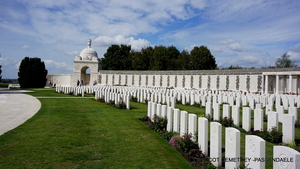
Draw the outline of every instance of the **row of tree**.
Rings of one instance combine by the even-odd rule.
[[[176,47],[172,46],[167,47],[163,46],[159,46],[142,48],[141,51],[137,51],[131,50],[131,45],[112,45],[106,50],[108,51],[104,54],[104,58],[101,59],[102,63],[102,69],[105,70],[209,70],[216,69],[217,65],[214,57],[208,48],[204,46],[199,47],[195,46],[191,52],[184,50],[181,53]]]

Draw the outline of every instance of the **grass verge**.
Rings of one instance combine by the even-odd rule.
[[[138,120],[138,118],[146,115],[146,105],[137,103],[131,103],[133,110],[121,110],[95,101],[91,99],[73,99],[63,98],[59,99],[51,98],[39,98],[43,106],[38,113],[33,117],[20,126],[0,136],[0,168],[192,168],[190,164],[174,149],[162,138],[155,133]],[[31,95],[46,96],[47,90],[36,90]]]

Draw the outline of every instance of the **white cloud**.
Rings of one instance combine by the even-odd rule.
[[[223,51],[222,47],[214,47],[210,50],[212,50],[212,52],[222,52]]]
[[[300,43],[297,44],[289,48],[291,50],[289,51],[296,52],[300,52]]]
[[[22,46],[23,49],[29,48],[29,46],[27,45]]]
[[[226,65],[231,66],[229,65],[237,66],[246,67],[244,68],[256,67],[260,68],[261,67],[267,67],[272,65],[273,64],[272,62],[257,58],[258,57],[250,56],[244,56],[243,58],[239,59],[234,59],[230,61],[226,64],[227,63],[223,64]]]
[[[81,53],[78,51],[69,51],[71,52],[66,52],[67,55],[72,56],[77,56]]]
[[[132,49],[136,50],[140,50],[141,48],[146,47],[150,45],[150,42],[144,39],[135,39],[132,37],[126,38],[126,37],[122,35],[118,35],[113,37],[107,36],[100,36],[94,40],[95,44],[95,45],[103,47],[108,47],[112,45],[113,44],[122,44],[131,45]]]
[[[71,65],[69,65],[64,62],[58,62],[51,60],[44,60],[45,66],[48,71],[48,73],[57,73],[57,71],[70,72],[73,70],[73,66]]]
[[[239,52],[243,52],[247,50],[241,46],[240,43],[236,43],[238,42],[234,43],[233,43],[229,45],[228,46],[229,49],[235,51]]]
[[[290,55],[290,59],[293,61],[300,63],[300,52],[296,52],[290,51],[286,53],[288,54],[286,55]]]

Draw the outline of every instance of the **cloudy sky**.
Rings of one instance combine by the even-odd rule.
[[[92,39],[92,46],[98,53],[100,59],[111,44],[130,44],[134,50],[138,50],[144,47],[159,45],[169,46],[173,45],[181,51],[185,49],[191,50],[195,46],[207,46],[215,57],[218,67],[236,66],[261,68],[274,65],[276,58],[287,52],[300,67],[300,0],[253,0],[249,1],[235,0],[222,1],[218,0],[128,0],[58,0],[0,0],[0,65],[2,65],[2,78],[17,78],[19,64],[24,57],[40,57],[45,63],[49,73],[58,73],[71,74],[73,69],[73,61],[87,45],[88,39]]]

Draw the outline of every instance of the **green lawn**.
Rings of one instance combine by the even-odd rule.
[[[162,138],[137,119],[146,115],[146,104],[131,103],[133,110],[121,110],[90,99],[46,98],[39,98],[43,106],[38,113],[33,117],[20,126],[0,136],[0,168],[192,168],[190,164],[174,149]],[[37,96],[47,95],[50,90],[34,90],[37,92],[30,94]],[[55,95],[66,96],[49,92],[51,96]]]
[[[162,138],[137,119],[147,114],[147,104],[131,102],[131,110],[121,110],[90,99],[81,99],[79,96],[77,99],[59,98],[39,98],[42,104],[42,108],[37,114],[22,125],[0,137],[0,168],[192,168],[190,164],[174,149]],[[53,89],[48,89],[42,90],[32,89],[36,92],[28,94],[35,96],[68,97],[74,97],[74,96],[55,93]],[[194,107],[177,104],[176,108],[195,114],[199,117],[204,117],[205,112],[205,108]],[[266,157],[272,157],[274,144],[267,142]],[[245,134],[241,132],[241,158],[245,153],[244,148]],[[295,135],[297,144],[299,144],[300,136],[300,130],[296,128]],[[225,155],[225,127],[223,127],[223,158]],[[266,168],[272,168],[272,163],[266,163]]]

